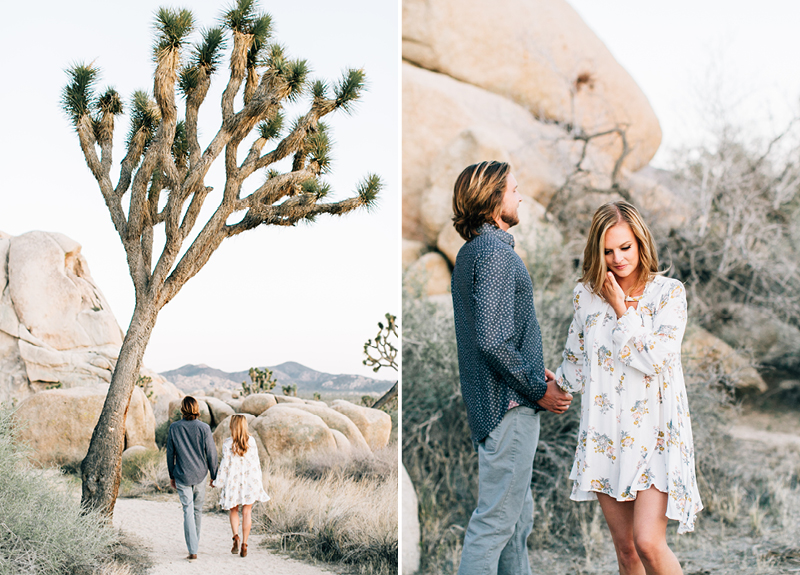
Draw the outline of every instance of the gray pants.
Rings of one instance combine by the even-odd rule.
[[[204,481],[196,485],[188,486],[176,482],[176,486],[181,504],[183,508],[185,538],[189,554],[197,555],[201,526],[201,517],[205,494],[205,483]]]
[[[531,490],[532,467],[539,436],[539,415],[531,408],[521,406],[509,410],[499,424],[478,447],[479,463],[479,495],[477,507],[470,519],[466,532],[458,575],[527,575],[531,574],[527,550],[526,540],[533,527],[533,500]]]

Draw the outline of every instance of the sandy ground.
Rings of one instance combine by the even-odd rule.
[[[204,513],[197,561],[186,561],[187,551],[183,533],[181,505],[176,496],[174,501],[154,501],[142,499],[117,499],[114,513],[114,526],[132,534],[145,543],[150,551],[150,557],[154,564],[149,573],[153,575],[177,575],[206,573],[254,575],[263,575],[266,571],[273,575],[311,575],[332,574],[330,571],[275,554],[260,546],[260,536],[251,534],[248,544],[248,555],[245,559],[230,553],[232,543],[230,526],[227,515],[216,513]]]

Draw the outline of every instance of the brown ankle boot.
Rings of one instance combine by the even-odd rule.
[[[239,538],[238,534],[233,536],[233,545],[231,551],[232,554],[237,554],[239,551]]]
[[[247,544],[243,543],[241,545],[240,557],[246,557],[247,555]]]

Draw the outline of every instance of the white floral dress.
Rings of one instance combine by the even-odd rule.
[[[569,392],[583,394],[578,446],[570,478],[574,481],[571,498],[576,501],[595,500],[596,492],[608,494],[620,501],[635,500],[637,492],[654,486],[660,491],[668,494],[667,517],[680,521],[678,533],[692,531],[697,513],[703,508],[697,487],[691,424],[680,354],[687,318],[686,290],[678,280],[656,276],[646,287],[637,309],[630,307],[618,320],[612,306],[580,284],[574,290],[574,314],[563,356],[564,361],[555,374],[558,385]]]
[[[232,449],[232,437],[224,440],[221,463],[213,486],[220,489],[220,507],[224,509],[231,509],[239,505],[249,505],[259,501],[267,502],[270,498],[263,489],[262,474],[255,439],[251,436],[248,443],[248,449],[244,456],[234,455]]]

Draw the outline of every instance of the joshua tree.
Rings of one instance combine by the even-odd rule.
[[[251,384],[247,384],[246,382],[242,382],[242,390],[241,395],[244,396],[257,393],[266,393],[272,390],[277,383],[277,380],[272,378],[272,371],[266,368],[263,370],[255,367],[249,369],[249,376],[251,380]]]
[[[396,316],[386,312],[385,317],[387,321],[386,325],[378,321],[379,331],[374,340],[370,339],[365,343],[363,352],[366,357],[362,364],[372,367],[374,372],[378,372],[382,367],[388,367],[398,371],[398,366],[396,360],[398,350],[388,338],[393,337],[396,342],[398,336],[397,329]],[[397,395],[397,381],[392,388],[371,406],[377,409],[384,405]],[[363,404],[368,396],[364,396],[361,400]]]
[[[195,21],[190,11],[161,8],[155,16],[154,77],[152,98],[143,91],[134,93],[130,106],[130,126],[117,184],[112,183],[111,170],[115,117],[124,111],[121,96],[112,88],[95,93],[98,70],[93,64],[76,64],[67,71],[70,80],[63,90],[63,106],[73,123],[88,166],[97,181],[114,226],[124,247],[135,292],[135,309],[120,352],[107,398],[82,466],[82,505],[112,513],[118,490],[125,417],[144,353],[160,309],[204,266],[223,240],[261,225],[292,226],[324,214],[338,215],[373,204],[382,185],[379,176],[368,175],[350,198],[335,202],[325,201],[332,189],[320,178],[330,167],[328,131],[320,119],[337,110],[349,111],[364,87],[364,71],[351,68],[337,82],[310,81],[306,61],[288,59],[280,45],[270,42],[271,18],[257,9],[254,0],[239,0],[222,16],[221,26],[204,30],[194,47],[186,47]],[[198,138],[198,113],[231,40],[228,81],[221,100],[222,124],[204,149]],[[226,174],[221,198],[207,222],[198,222],[199,214],[212,190],[204,181],[211,166],[222,154]],[[283,106],[306,94],[311,98],[307,111],[285,128]],[[262,169],[267,176],[251,193],[242,193],[243,182]],[[164,243],[160,255],[154,247],[155,227],[163,225]],[[180,120],[176,96],[182,96],[186,115]],[[278,171],[273,166],[285,158],[292,168]],[[238,152],[246,139],[250,149]]]

